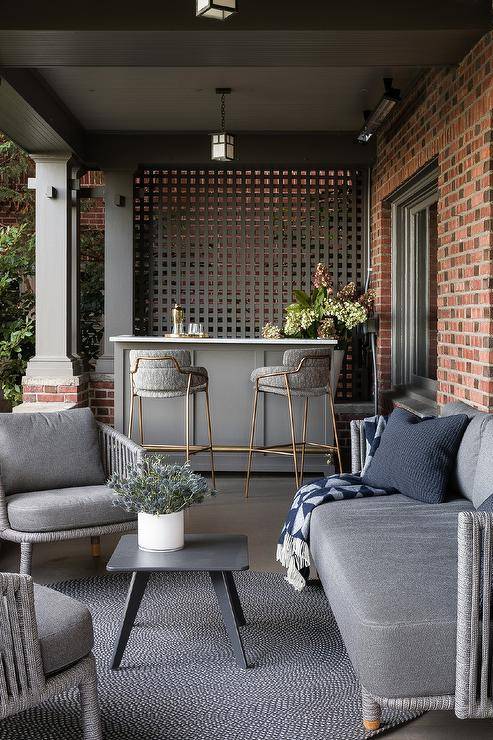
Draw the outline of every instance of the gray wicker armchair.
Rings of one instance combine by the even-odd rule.
[[[0,643],[0,715],[1,719],[38,705],[44,700],[78,686],[81,705],[83,734],[84,740],[103,740],[97,694],[97,682],[95,661],[91,651],[93,642],[91,617],[88,609],[67,596],[40,586],[33,586],[30,576],[10,573],[0,573],[0,626],[3,634]]]
[[[89,409],[75,409],[58,413],[44,414],[0,414],[0,538],[18,543],[21,547],[20,573],[31,573],[33,544],[87,537],[91,539],[93,555],[99,556],[99,536],[107,534],[130,531],[136,527],[135,516],[112,506],[110,490],[105,487],[105,480],[114,472],[124,473],[129,465],[138,462],[146,452],[141,447],[107,425],[95,422]],[[99,467],[94,479],[93,463]],[[86,440],[88,449],[81,451]],[[61,469],[51,471],[54,466]],[[26,467],[33,469],[26,473]]]
[[[458,718],[493,718],[493,685],[491,674],[493,643],[492,598],[493,576],[493,514],[472,510],[457,513],[457,627],[455,673],[455,693],[432,696],[388,698],[374,695],[362,688],[363,719],[366,730],[379,729],[381,717],[381,707],[385,706],[405,710],[453,710]],[[354,420],[351,424],[352,470],[355,474],[362,469],[366,453],[366,444],[362,422]],[[468,453],[466,448],[462,454]]]

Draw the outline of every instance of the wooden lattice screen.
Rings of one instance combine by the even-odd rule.
[[[365,281],[366,231],[366,179],[364,170],[323,168],[176,168],[156,167],[140,169],[135,178],[135,330],[137,334],[160,335],[170,330],[171,308],[176,301],[185,307],[186,321],[202,323],[210,335],[221,337],[256,337],[267,321],[281,325],[284,308],[291,300],[293,289],[309,290],[312,271],[318,262],[327,263],[340,284],[352,280],[361,285]],[[339,400],[359,400],[367,396],[368,373],[359,342],[355,338],[338,391]],[[358,356],[358,366],[351,359]]]

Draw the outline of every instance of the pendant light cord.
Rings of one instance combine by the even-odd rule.
[[[226,94],[222,93],[221,98],[221,125],[222,133],[225,133],[225,95]]]

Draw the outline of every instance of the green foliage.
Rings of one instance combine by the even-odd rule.
[[[102,232],[97,229],[84,229],[81,233],[81,258],[80,281],[81,304],[80,311],[81,337],[81,355],[91,365],[100,352],[100,345],[104,328],[103,316],[104,300],[104,242]]]
[[[0,385],[5,399],[16,405],[21,399],[22,394],[20,380],[25,370],[27,361],[34,353],[34,301],[33,284],[34,262],[34,239],[26,224],[19,227],[13,226],[0,229]]]
[[[10,210],[17,213],[20,221],[27,225],[29,231],[33,232],[34,218],[34,193],[26,189],[26,179],[28,174],[33,168],[33,162],[26,153],[14,143],[0,134],[0,204],[7,204]]]
[[[201,502],[208,496],[215,496],[217,491],[208,489],[207,481],[201,476],[193,472],[188,462],[183,465],[171,464],[162,455],[146,455],[143,462],[131,467],[126,475],[114,474],[108,484],[114,491],[114,504],[132,512],[159,515],[175,513]]]

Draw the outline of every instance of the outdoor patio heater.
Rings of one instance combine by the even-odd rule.
[[[393,87],[392,82],[392,78],[383,78],[385,92],[381,99],[373,111],[364,111],[365,124],[356,138],[359,143],[366,144],[388,116],[394,107],[401,99],[400,94],[400,90]]]

